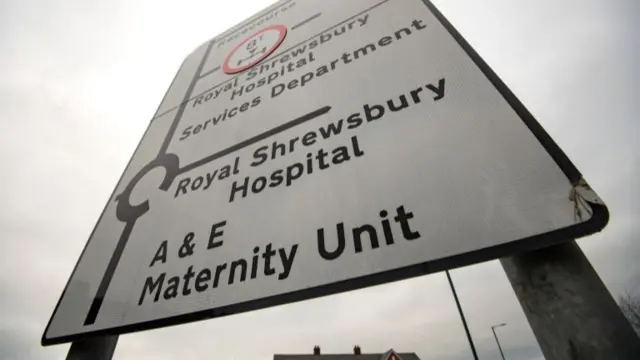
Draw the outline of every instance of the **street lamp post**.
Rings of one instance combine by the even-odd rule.
[[[497,335],[495,331],[495,328],[505,326],[506,324],[507,323],[502,323],[500,324],[491,326],[492,331],[499,349],[502,359],[505,360],[505,357],[502,349],[498,339]]]

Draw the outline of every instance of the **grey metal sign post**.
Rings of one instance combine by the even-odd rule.
[[[572,163],[516,97],[429,1],[415,0],[283,0],[196,48],[184,61],[98,221],[42,336],[43,345],[82,341],[109,350],[99,338],[240,313],[399,280],[549,247],[603,230],[609,211]]]
[[[76,341],[72,343],[67,355],[66,360],[109,360],[113,357],[118,339],[118,335],[106,335],[86,339],[81,341]]]
[[[568,242],[559,245],[501,259],[502,265],[520,302],[546,359],[622,359],[640,359],[640,340],[599,277],[578,246],[575,242]]]

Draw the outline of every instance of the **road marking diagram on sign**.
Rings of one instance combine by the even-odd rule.
[[[166,191],[171,185],[178,174],[189,171],[251,144],[278,132],[283,131],[301,122],[311,120],[328,112],[331,108],[327,106],[294,120],[282,127],[273,129],[268,132],[211,155],[182,168],[178,168],[179,160],[174,154],[166,154],[167,148],[191,96],[193,89],[197,82],[202,76],[201,72],[215,42],[213,39],[208,45],[191,85],[187,91],[183,103],[179,108],[171,128],[156,159],[143,168],[125,190],[118,198],[118,218],[127,224],[103,279],[85,320],[85,325],[92,325],[95,321],[116,267],[128,240],[129,234],[137,219],[149,210],[148,203],[132,207],[129,203],[130,195],[138,181],[147,173],[158,167],[164,167],[166,174],[160,189]],[[276,28],[281,37],[267,56],[284,40],[286,29]],[[350,21],[361,14],[357,14],[344,21],[334,26],[334,27]],[[389,0],[385,0],[361,12],[366,12]],[[335,70],[335,62],[330,66]],[[360,20],[361,24],[367,21]],[[365,49],[362,55],[366,55]]]

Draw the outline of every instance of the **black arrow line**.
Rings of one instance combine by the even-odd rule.
[[[108,265],[102,280],[85,319],[84,326],[94,324],[102,304],[108,288],[110,284],[120,259],[123,253],[126,244],[135,224],[135,221],[131,222],[127,222]]]
[[[316,14],[291,27],[291,30],[294,30],[306,24],[319,17],[322,13],[320,12]]]
[[[220,68],[220,66],[218,66],[206,72],[199,76],[199,80],[200,79],[209,75],[219,70]]]
[[[325,106],[320,108],[302,116],[283,124],[243,141],[218,152],[183,167],[178,172],[178,175],[189,171],[237,151],[256,143],[267,138],[319,117],[329,112],[331,108],[330,106]]]
[[[165,154],[177,127],[180,121],[197,83],[200,77],[215,41],[211,40],[208,44],[204,55],[188,88],[186,92],[183,100],[177,111],[173,121],[167,134],[160,150],[157,157],[159,157]]]

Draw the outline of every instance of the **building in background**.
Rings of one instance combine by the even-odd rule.
[[[353,350],[353,353],[343,354],[322,354],[319,346],[314,346],[313,353],[307,354],[278,354],[274,355],[274,360],[420,360],[418,356],[414,353],[397,353],[392,349],[391,349],[384,353],[367,353],[363,354],[360,347],[356,345]]]

